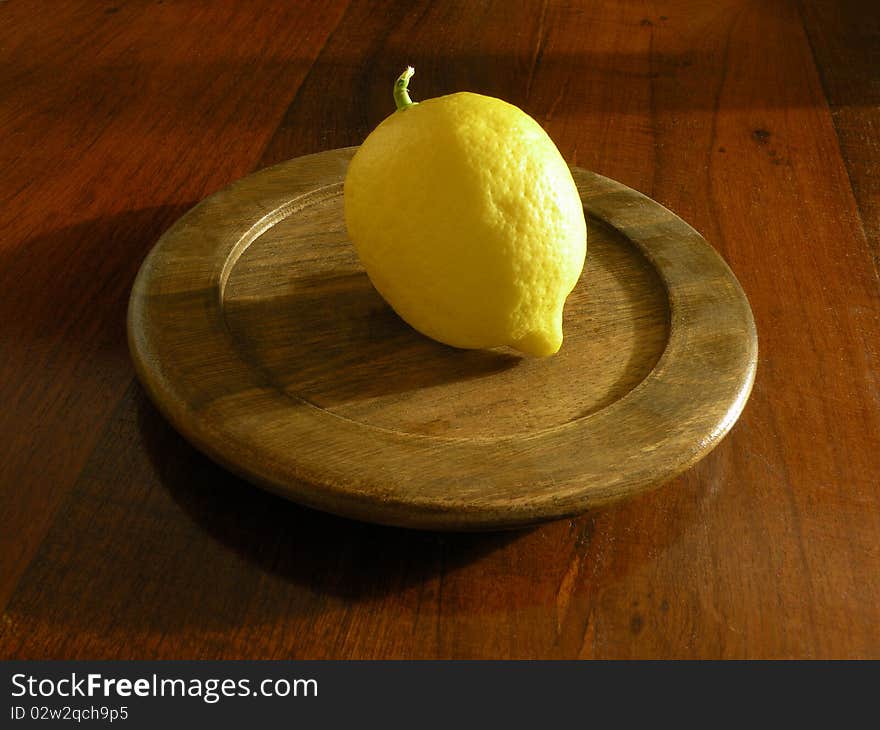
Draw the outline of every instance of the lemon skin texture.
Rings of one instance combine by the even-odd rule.
[[[397,313],[415,329],[440,342],[459,348],[512,347],[528,355],[545,356],[558,352],[563,340],[562,319],[564,302],[580,277],[586,253],[586,227],[582,204],[568,167],[542,126],[518,108],[495,97],[463,92],[427,100],[393,113],[370,134],[353,157],[344,184],[345,217],[349,235],[373,285]]]

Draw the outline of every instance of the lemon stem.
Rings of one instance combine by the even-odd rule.
[[[408,85],[410,80],[414,74],[414,67],[408,66],[395,82],[393,95],[397,110],[404,110],[418,103],[413,102],[409,96]]]

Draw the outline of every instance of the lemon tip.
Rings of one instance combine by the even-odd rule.
[[[527,355],[539,357],[545,357],[553,355],[557,353],[562,346],[562,332],[551,332],[533,331],[518,339],[511,344],[513,348]]]

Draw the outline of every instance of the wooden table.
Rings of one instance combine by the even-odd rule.
[[[10,0],[0,10],[0,658],[880,657],[880,249],[880,15],[874,2],[403,2],[377,7],[367,2],[54,2],[49,12],[40,3]],[[202,457],[162,420],[134,379],[125,339],[125,308],[135,272],[157,237],[198,200],[253,170],[299,155],[358,143],[391,110],[390,83],[407,62],[417,67],[416,99],[466,89],[499,96],[519,105],[543,124],[568,160],[650,194],[701,231],[729,262],[752,302],[761,345],[757,381],[742,419],[722,444],[694,469],[655,492],[612,508],[524,532],[464,535],[410,532],[361,524],[309,511],[252,488]]]

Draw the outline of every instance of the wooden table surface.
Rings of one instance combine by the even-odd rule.
[[[880,16],[876,2],[396,2],[126,2],[9,0],[0,8],[0,658],[417,658],[880,657],[880,173]],[[197,201],[243,175],[294,156],[358,143],[391,109],[390,82],[407,62],[416,66],[415,99],[468,89],[502,97],[524,108],[546,128],[568,160],[653,196],[698,229],[725,256],[751,300],[761,341],[757,380],[742,419],[717,449],[688,473],[656,491],[611,508],[523,532],[466,535],[419,533],[361,524],[303,509],[249,486],[203,458],[164,422],[134,379],[125,338],[126,302],[139,265],[160,234]]]

